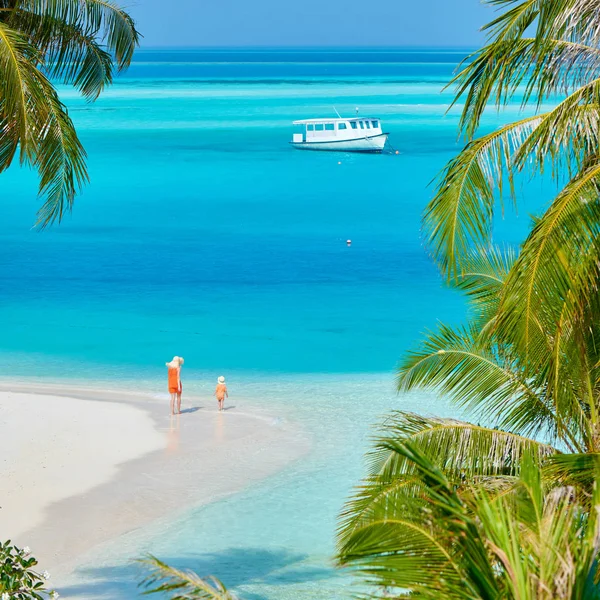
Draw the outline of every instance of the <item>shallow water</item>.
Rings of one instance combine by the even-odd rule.
[[[283,418],[298,420],[313,437],[313,452],[277,476],[212,505],[190,509],[183,517],[134,532],[95,552],[64,587],[65,597],[131,598],[133,575],[128,560],[147,551],[205,574],[214,573],[249,599],[334,598],[349,594],[349,579],[331,570],[336,517],[346,496],[364,471],[363,454],[374,424],[394,407],[439,414],[453,413],[445,404],[426,394],[397,399],[392,374],[398,358],[439,320],[456,324],[465,317],[464,300],[444,287],[419,237],[421,213],[434,191],[430,182],[460,146],[456,140],[457,110],[446,113],[453,96],[442,91],[463,51],[140,51],[132,69],[92,106],[65,89],[64,94],[89,155],[91,182],[61,226],[39,233],[31,230],[37,206],[34,175],[15,169],[3,175],[5,223],[0,260],[3,296],[0,353],[7,374],[21,378],[84,380],[163,394],[164,362],[176,353],[185,357],[184,390],[208,398],[216,375],[227,374],[233,402],[242,397],[246,407],[268,406]],[[292,119],[334,115],[334,107],[343,115],[359,114],[380,117],[398,154],[376,156],[294,151],[289,145]],[[537,208],[548,193],[538,186],[523,211],[497,226],[497,238],[512,242],[522,238],[529,223],[528,211]],[[505,115],[485,117],[484,128],[493,128],[518,110],[511,105]]]

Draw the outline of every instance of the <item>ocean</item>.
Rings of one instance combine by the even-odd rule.
[[[131,599],[135,575],[129,560],[150,551],[177,565],[216,575],[247,600],[323,599],[346,598],[353,590],[350,578],[332,567],[336,518],[346,497],[364,472],[363,456],[374,427],[391,410],[400,408],[435,414],[455,414],[451,406],[429,394],[395,395],[394,370],[399,358],[439,321],[455,324],[466,319],[465,299],[444,285],[420,236],[422,210],[435,191],[434,178],[463,143],[456,138],[460,105],[449,111],[453,93],[444,89],[466,49],[199,49],[153,50],[139,50],[131,68],[93,105],[68,88],[60,88],[87,151],[91,181],[61,224],[40,232],[32,229],[38,205],[35,174],[16,166],[3,174],[2,285],[0,355],[6,375],[20,380],[77,382],[164,395],[165,362],[175,354],[185,356],[184,389],[208,399],[217,375],[227,375],[231,397],[247,398],[245,408],[266,407],[300,423],[313,439],[312,452],[277,475],[206,507],[190,507],[184,516],[134,532],[94,552],[62,591],[64,597]],[[293,119],[358,114],[380,118],[396,154],[372,155],[297,151],[290,146]],[[516,216],[511,214],[495,228],[496,239],[515,244],[526,234],[530,216],[549,195],[539,184]],[[517,114],[517,103],[500,114],[489,113],[481,126],[488,131]]]

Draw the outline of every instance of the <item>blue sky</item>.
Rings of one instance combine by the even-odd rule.
[[[476,46],[484,39],[478,29],[493,17],[493,11],[478,0],[298,0],[172,0],[121,0],[135,17],[139,29],[144,35],[143,46],[359,46]]]

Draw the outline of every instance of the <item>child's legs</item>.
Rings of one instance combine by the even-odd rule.
[[[170,406],[171,410],[171,414],[174,414],[175,402],[176,398],[176,394],[172,393],[170,394],[171,398]]]
[[[181,411],[181,393],[178,393],[177,396],[177,410],[179,414]]]

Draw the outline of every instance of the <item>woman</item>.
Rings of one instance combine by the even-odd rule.
[[[184,359],[181,357],[175,356],[171,362],[166,363],[168,370],[168,386],[171,397],[171,415],[175,415],[175,403],[177,403],[177,414],[181,414],[181,401],[182,387],[180,373],[181,375],[181,368],[184,363]]]
[[[222,411],[224,406],[224,400],[228,395],[227,387],[225,383],[225,379],[222,375],[218,379],[218,383],[216,387],[215,393],[216,399],[217,397],[219,407],[219,411]]]

